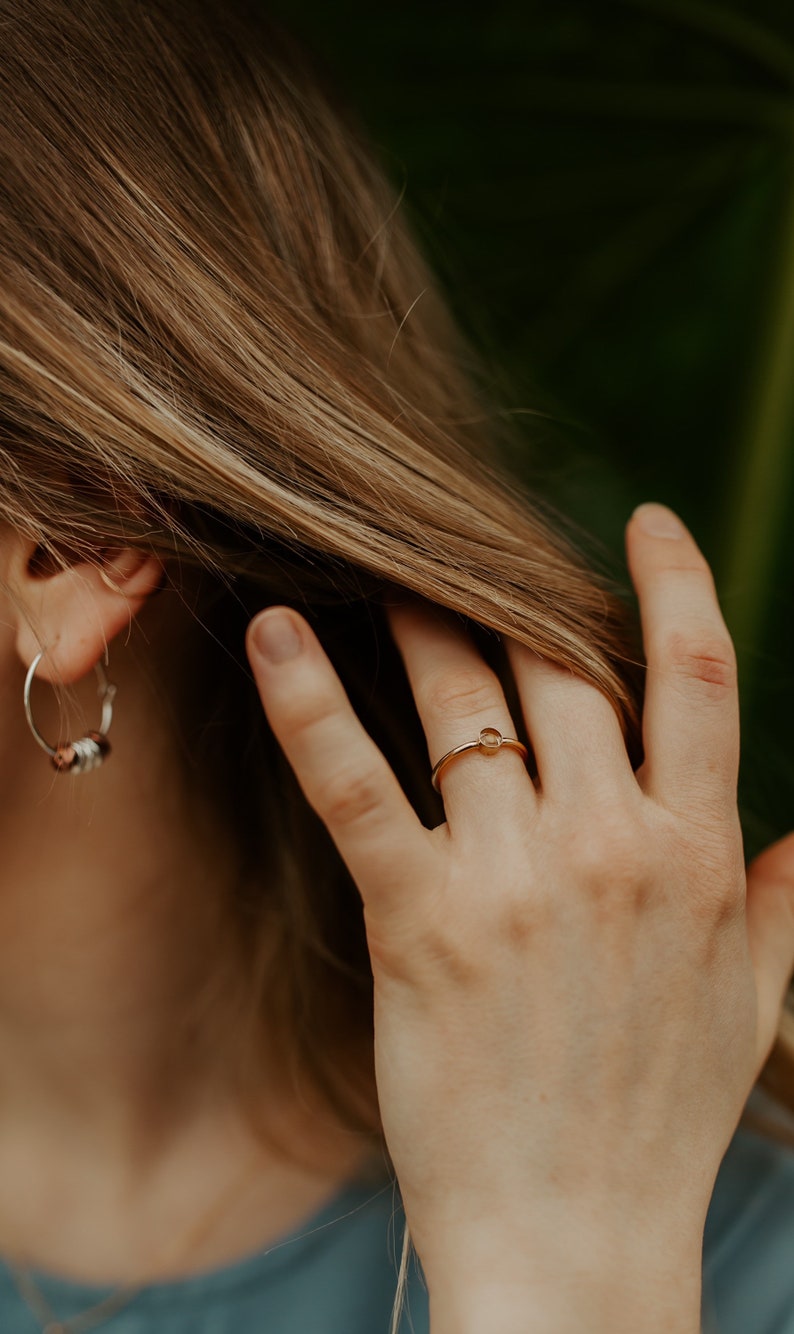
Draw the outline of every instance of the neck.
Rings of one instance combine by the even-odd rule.
[[[4,700],[7,751],[14,761],[2,766],[0,797],[0,845],[4,850],[0,880],[0,1121],[23,1114],[26,1125],[40,1117],[96,1144],[104,1138],[125,1142],[131,1155],[143,1154],[197,1096],[218,1095],[223,1081],[223,998],[201,1009],[215,977],[240,975],[222,906],[231,893],[236,863],[229,836],[185,782],[157,695],[141,688],[141,649],[120,646],[111,657],[111,676],[118,685],[117,711],[110,734],[114,751],[100,770],[80,776],[56,775],[28,732],[21,715],[21,690]],[[34,698],[37,713],[58,733],[51,689],[40,684]],[[97,704],[91,681],[79,687],[91,727]]]
[[[248,1196],[192,1257],[199,1266],[230,1260],[300,1220],[371,1151],[303,1096],[298,1107],[265,1054],[267,1034],[239,1022],[245,971],[227,911],[239,874],[234,842],[208,803],[187,781],[166,690],[200,653],[177,606],[147,608],[141,634],[111,645],[109,676],[118,686],[110,755],[100,770],[77,776],[55,774],[27,729],[22,708],[23,671],[9,642],[0,640],[0,715],[4,720],[0,750],[0,1103],[0,1252],[32,1254],[39,1264],[89,1279],[126,1279],[147,1272],[164,1236],[177,1235],[251,1165]],[[40,682],[34,688],[34,714],[44,737],[75,736],[98,721],[94,675],[78,686],[81,709],[61,731],[53,691]],[[266,1150],[241,1104],[237,1071],[247,1054],[248,1069],[261,1070],[261,1125],[275,1134],[276,1152]],[[241,1052],[239,1033],[250,1033],[250,1052]],[[157,653],[168,668],[158,684]]]

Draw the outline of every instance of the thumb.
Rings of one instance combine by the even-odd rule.
[[[750,864],[747,874],[747,921],[750,952],[754,963],[758,988],[759,1060],[763,1064],[772,1048],[779,1028],[781,1011],[794,971],[794,833],[790,833],[766,849]]]

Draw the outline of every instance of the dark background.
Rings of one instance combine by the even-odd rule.
[[[341,4],[312,0],[277,0],[269,8],[318,53],[378,147],[465,331],[486,360],[496,400],[514,410],[519,434],[514,467],[599,538],[615,562],[622,561],[623,526],[634,505],[651,498],[671,504],[690,526],[714,568],[722,604],[739,652],[744,718],[742,797],[748,852],[794,825],[794,178],[794,2],[784,0],[547,0],[543,3],[442,4],[412,0]]]

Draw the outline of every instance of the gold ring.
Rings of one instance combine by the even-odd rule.
[[[506,746],[519,751],[526,762],[528,755],[528,748],[516,738],[505,737],[496,729],[492,727],[484,727],[480,732],[477,739],[457,746],[445,754],[434,766],[431,775],[431,780],[433,788],[440,793],[440,788],[438,780],[441,772],[452,759],[469,750],[476,749],[488,756],[496,754],[499,749]]]

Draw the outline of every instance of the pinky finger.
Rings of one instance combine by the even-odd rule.
[[[794,978],[794,834],[790,833],[756,857],[749,867],[747,877],[747,919],[749,943],[757,976],[759,1027],[761,1050],[759,1059],[767,1059],[781,1022],[781,1012]]]
[[[385,758],[361,724],[334,669],[308,623],[293,610],[277,606],[258,614],[247,628],[247,650],[267,719],[291,766],[308,801],[325,824],[360,891],[365,906],[383,917],[395,899],[403,907],[407,888],[420,885],[432,853],[429,831],[422,825]]]

